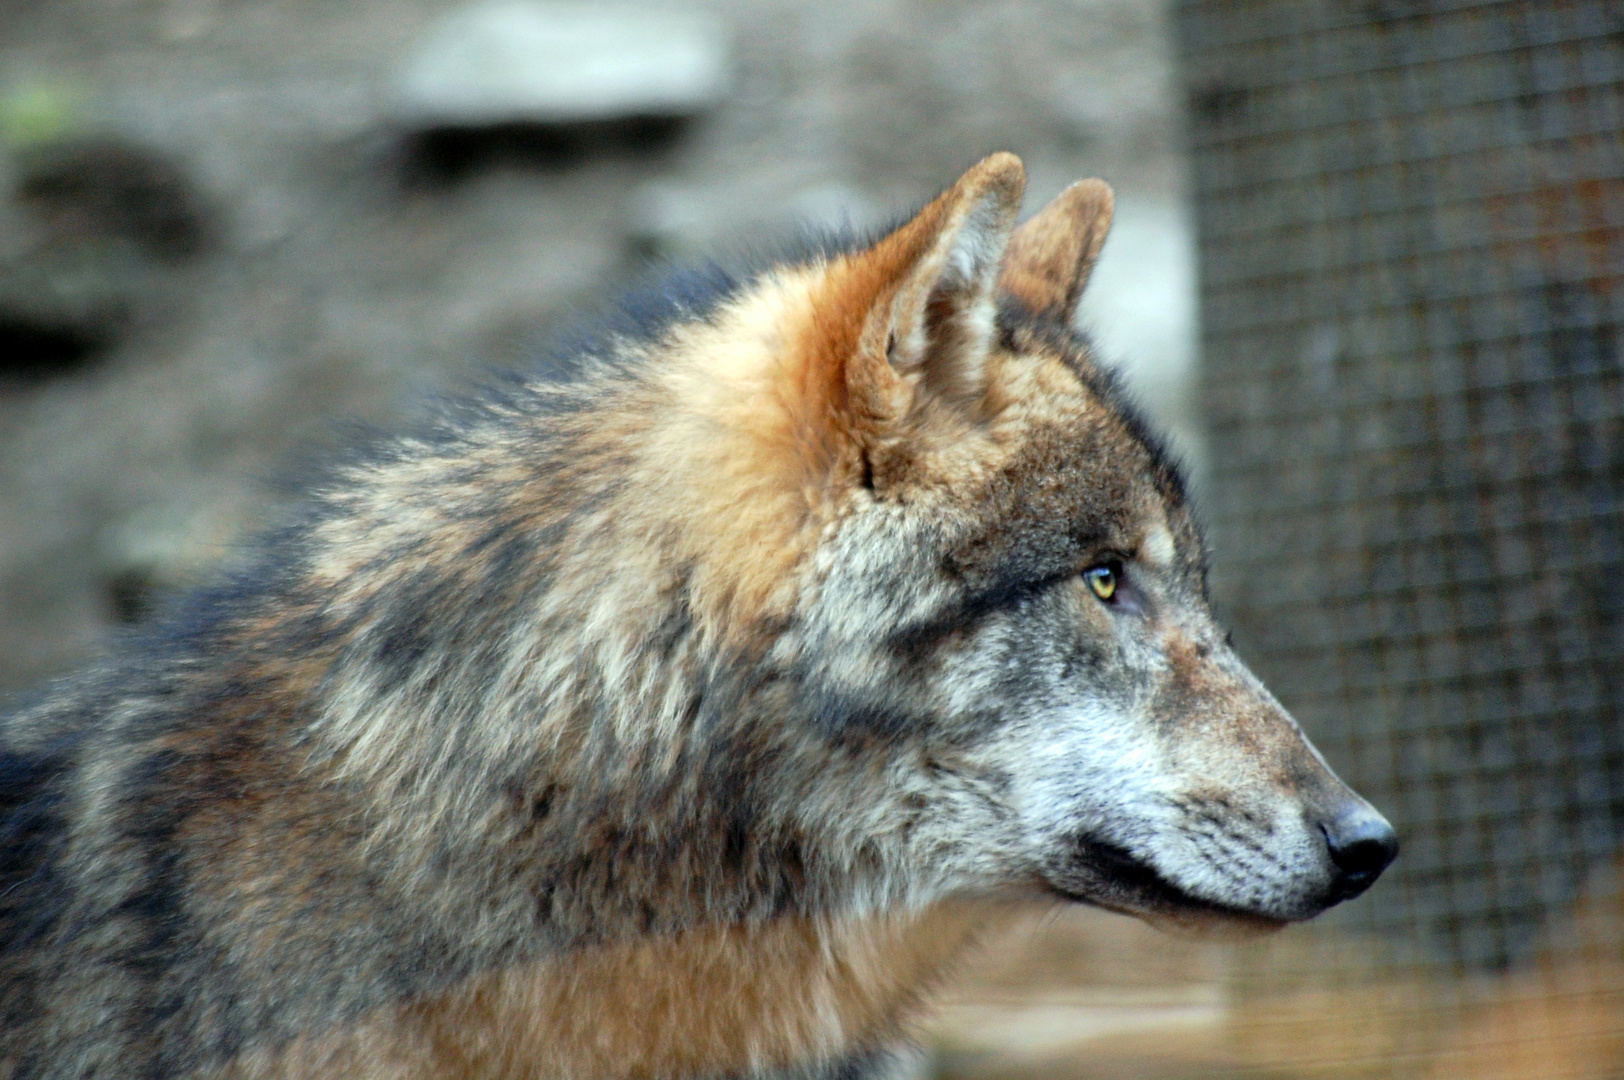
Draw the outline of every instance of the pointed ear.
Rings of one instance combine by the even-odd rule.
[[[1070,321],[1106,240],[1113,216],[1114,200],[1111,188],[1101,179],[1085,179],[1072,184],[1014,232],[999,282],[1000,288],[1036,313]]]
[[[986,390],[985,364],[995,336],[997,276],[1014,224],[1025,182],[1024,167],[1015,155],[1000,152],[978,163],[913,219],[849,262],[843,275],[841,307],[864,312],[855,347],[847,360],[846,383],[852,402],[875,417],[899,419],[931,398],[972,410]]]

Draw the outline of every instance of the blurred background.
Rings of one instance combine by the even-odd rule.
[[[340,440],[344,423],[387,424],[488,366],[520,363],[564,320],[665,261],[743,249],[809,224],[877,225],[919,203],[988,151],[1014,149],[1028,164],[1032,207],[1083,175],[1115,186],[1119,214],[1081,318],[1187,463],[1211,533],[1214,597],[1241,650],[1347,777],[1396,821],[1405,854],[1372,893],[1311,926],[1242,945],[1175,940],[1097,912],[1036,912],[1020,932],[988,942],[921,1033],[920,1078],[1624,1078],[1624,517],[1624,6],[1616,0],[1480,4],[1453,0],[723,0],[665,5],[439,0],[0,0],[0,694],[68,670],[216,562],[288,498],[273,481]]]

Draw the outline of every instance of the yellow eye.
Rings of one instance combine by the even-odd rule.
[[[1113,564],[1101,564],[1085,570],[1083,575],[1089,586],[1096,596],[1103,601],[1110,601],[1115,597],[1118,581],[1118,572]]]

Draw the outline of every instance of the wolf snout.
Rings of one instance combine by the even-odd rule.
[[[1385,818],[1361,799],[1345,806],[1338,812],[1319,823],[1335,873],[1331,888],[1333,903],[1353,898],[1367,890],[1380,876],[1398,854],[1399,842],[1395,830]]]

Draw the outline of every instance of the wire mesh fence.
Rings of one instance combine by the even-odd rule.
[[[1624,451],[1624,5],[1614,0],[1494,4],[1415,0],[1187,0],[1176,9],[1190,103],[1200,241],[1215,597],[1245,654],[1343,774],[1399,824],[1405,853],[1378,888],[1309,936],[1253,952],[1240,977],[1258,1063],[1292,1071],[1431,1075],[1624,1076],[1624,911],[1618,887],[1624,829]],[[1556,999],[1572,1005],[1535,1032],[1522,1030]],[[1542,1040],[1537,1065],[1522,1073],[1516,1047]]]

